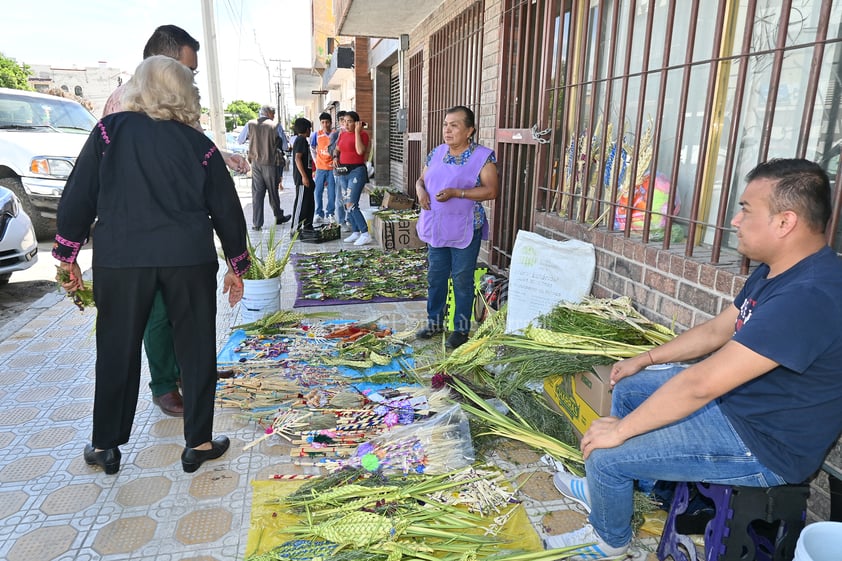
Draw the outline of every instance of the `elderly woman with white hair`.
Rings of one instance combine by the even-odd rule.
[[[57,233],[53,253],[71,279],[62,286],[70,291],[82,288],[82,276],[76,258],[96,220],[92,271],[96,307],[96,386],[94,402],[92,440],[84,449],[84,460],[112,475],[120,469],[120,446],[128,442],[137,405],[143,332],[156,291],[161,289],[173,329],[176,354],[182,372],[185,446],[181,459],[184,472],[194,472],[204,461],[221,457],[229,447],[228,437],[212,438],[216,376],[216,274],[219,266],[213,232],[219,236],[228,267],[222,284],[232,306],[242,298],[242,276],[249,267],[246,225],[234,184],[215,145],[193,126],[200,116],[199,95],[190,69],[168,56],[154,56],[144,60],[126,86],[122,111],[100,119],[85,145],[68,180],[58,208]]]

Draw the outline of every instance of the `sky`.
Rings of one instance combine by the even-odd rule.
[[[46,65],[65,68],[98,66],[104,60],[106,65],[132,73],[141,60],[144,45],[157,26],[172,23],[183,28],[200,42],[197,82],[203,99],[202,105],[207,107],[208,89],[207,41],[202,20],[201,0],[84,0],[77,2],[65,0],[35,0],[29,10],[17,0],[0,0],[0,13],[4,13],[0,45],[0,53],[20,63]],[[306,0],[212,0],[214,10],[220,81],[224,106],[237,99],[275,104],[274,90],[282,65],[285,69],[289,108],[292,109],[290,67],[311,67],[311,25],[310,2]]]

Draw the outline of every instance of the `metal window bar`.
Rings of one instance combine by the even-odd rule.
[[[739,67],[736,81],[732,111],[732,120],[734,124],[731,128],[726,153],[719,210],[717,217],[717,224],[724,224],[728,220],[727,211],[727,202],[730,198],[731,187],[733,179],[733,171],[737,142],[739,135],[739,128],[736,124],[741,122],[746,80],[749,64],[749,54],[754,28],[754,18],[756,11],[756,0],[749,0],[746,8],[745,25],[743,32],[743,41],[738,59]],[[716,229],[711,250],[711,262],[718,263],[720,259],[724,230]]]
[[[501,24],[500,49],[498,53],[499,85],[497,119],[497,155],[501,184],[505,186],[501,200],[493,204],[493,231],[490,242],[489,263],[496,271],[509,268],[513,246],[519,229],[530,229],[538,179],[536,170],[544,168],[547,149],[538,150],[538,143],[526,136],[531,128],[544,124],[547,118],[544,114],[541,84],[551,69],[551,60],[543,56],[552,47],[552,41],[546,37],[552,27],[547,16],[560,3],[556,0],[507,0]]]
[[[422,158],[422,144],[421,140],[422,128],[423,61],[423,51],[419,51],[409,58],[408,79],[407,134],[408,138],[407,145],[407,152],[406,187],[407,194],[414,198],[416,194],[415,185],[425,164]]]
[[[719,3],[713,51],[709,59],[693,60],[699,0],[694,0],[690,14],[686,57],[682,64],[669,65],[669,47],[676,15],[673,3],[669,2],[668,31],[663,62],[659,68],[644,68],[638,73],[629,73],[628,58],[632,49],[634,26],[632,11],[626,14],[627,40],[623,47],[624,67],[620,74],[613,70],[616,55],[613,42],[607,57],[608,75],[599,79],[597,71],[600,61],[595,58],[588,78],[586,65],[568,65],[568,80],[563,84],[551,85],[547,94],[556,97],[558,88],[563,91],[565,106],[563,115],[578,117],[568,120],[559,138],[565,151],[573,145],[574,155],[578,150],[579,126],[589,90],[593,96],[604,85],[603,115],[609,114],[616,84],[621,85],[620,100],[616,121],[620,130],[616,137],[621,144],[626,117],[629,77],[641,76],[641,90],[647,88],[647,80],[659,75],[657,112],[659,117],[653,130],[653,170],[657,164],[666,89],[670,70],[682,71],[681,90],[678,114],[686,114],[692,70],[709,64],[709,83],[703,107],[701,136],[698,140],[700,158],[696,172],[696,183],[691,196],[691,210],[689,220],[667,211],[663,246],[668,249],[671,245],[668,233],[676,219],[687,223],[689,230],[684,253],[691,257],[697,245],[699,228],[712,228],[713,238],[710,262],[720,263],[724,235],[730,231],[727,205],[731,194],[735,157],[740,130],[747,68],[754,57],[773,54],[773,65],[762,134],[759,161],[767,158],[781,69],[787,52],[812,47],[812,62],[795,156],[803,156],[807,148],[824,50],[827,44],[839,42],[842,38],[827,39],[831,1],[822,2],[815,40],[795,45],[785,45],[792,0],[785,0],[779,19],[776,44],[768,49],[751,51],[751,42],[757,1],[749,0],[746,7],[746,23],[739,52],[720,53],[723,42],[722,31],[727,3]],[[592,201],[597,208],[606,203],[609,208],[608,230],[612,229],[617,203],[619,166],[614,166],[611,175],[610,199],[605,201],[598,181],[594,189],[577,193],[574,177],[568,178],[566,173],[559,173],[547,190],[563,194],[565,204],[550,207],[570,219],[585,221],[589,215],[584,206]],[[724,167],[719,177],[714,176],[718,144],[705,136],[715,123],[713,103],[723,95],[715,87],[717,79],[725,80],[724,70],[733,61],[739,65],[735,79],[729,78],[734,97]],[[720,179],[722,187],[715,223],[700,215],[705,187]],[[581,147],[586,153],[584,178],[590,178],[592,165],[603,171],[608,146],[607,135],[602,135],[603,149],[592,158],[591,147]],[[834,194],[834,212],[827,239],[832,242],[842,208],[842,195],[838,189]],[[650,196],[644,214],[643,240],[648,242],[653,212]],[[682,156],[678,149],[674,154],[669,176],[671,185],[676,185]],[[642,131],[641,102],[637,115],[637,134],[631,166],[636,165]],[[620,2],[612,2],[612,31],[619,28]],[[598,35],[602,33],[606,2],[598,2]],[[685,133],[683,119],[676,126],[677,146],[683,146]],[[589,36],[578,42],[579,56],[585,57]],[[571,36],[588,28],[586,15],[583,25],[571,25]],[[588,125],[594,127],[595,104],[591,104]],[[676,189],[669,193],[668,209],[674,208]],[[551,116],[551,127],[558,130],[557,113]],[[647,21],[646,38],[651,37],[651,13]],[[573,10],[590,10],[589,6],[576,3]],[[630,221],[626,221],[624,236],[631,236]],[[548,165],[547,176],[553,177],[552,160]],[[747,272],[749,263],[743,262],[742,271]],[[626,212],[630,215],[631,205],[626,205]],[[573,203],[580,197],[578,209]]]
[[[409,59],[408,78],[409,82],[408,88],[407,125],[407,132],[411,133],[414,132],[420,133],[422,130],[422,103],[423,81],[423,51],[419,51],[411,56]]]
[[[398,114],[400,110],[400,76],[397,71],[393,71],[390,76],[390,89],[389,136],[389,161],[402,162],[404,158],[404,151],[403,134],[398,131]]]
[[[455,105],[465,105],[474,111],[479,127],[481,83],[479,79],[482,60],[484,2],[476,2],[431,35],[429,43],[430,69],[429,78],[427,146],[428,150],[442,142],[441,127],[446,110]]]

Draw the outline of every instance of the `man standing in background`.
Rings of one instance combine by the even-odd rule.
[[[183,399],[178,387],[180,380],[180,370],[175,354],[172,329],[161,292],[157,290],[144,333],[143,341],[150,372],[150,388],[154,402],[167,416],[183,417]],[[184,30],[174,25],[162,25],[155,30],[144,47],[143,59],[156,55],[163,55],[175,59],[197,73],[199,42]],[[226,150],[219,150],[228,168],[241,173],[247,173],[250,167],[243,157]],[[121,85],[109,96],[103,111],[103,116],[123,111],[122,96],[125,85]],[[194,127],[201,131],[198,121]]]
[[[248,122],[239,135],[238,142],[242,144],[249,140],[249,160],[252,166],[252,194],[253,214],[252,229],[258,231],[262,229],[264,221],[264,198],[268,193],[269,203],[275,217],[276,224],[283,224],[291,219],[291,215],[285,216],[280,206],[280,200],[278,190],[281,155],[281,136],[282,132],[274,120],[275,110],[271,106],[265,105],[260,108],[258,118]]]
[[[333,174],[333,162],[329,149],[330,139],[332,131],[332,119],[330,113],[324,112],[319,116],[321,129],[312,133],[310,140],[311,153],[315,167],[315,208],[314,225],[318,225],[332,222],[334,217],[336,198],[335,180]],[[327,204],[323,207],[323,194],[325,186],[327,186]]]

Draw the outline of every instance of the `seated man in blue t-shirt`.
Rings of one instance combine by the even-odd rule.
[[[826,242],[826,227],[831,214],[831,191],[826,173],[816,164],[799,158],[764,162],[748,173],[746,187],[739,201],[741,209],[732,221],[741,254],[759,263],[732,304],[712,319],[647,352],[615,364],[610,375],[614,387],[611,416],[595,420],[582,439],[581,448],[586,461],[586,479],[559,472],[554,478],[557,489],[590,509],[589,524],[577,532],[547,537],[545,545],[552,548],[594,542],[585,555],[571,559],[604,559],[626,554],[632,537],[631,523],[634,480],[695,481],[761,487],[803,482],[816,472],[842,429],[839,405],[842,395],[842,262]],[[690,366],[667,364],[704,358]]]

